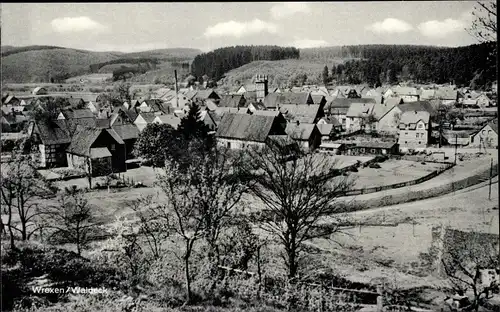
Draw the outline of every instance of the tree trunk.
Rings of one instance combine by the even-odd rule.
[[[189,260],[191,251],[190,244],[189,240],[187,241],[186,242],[186,249],[184,257],[185,273],[186,293],[186,300],[185,304],[190,304],[191,302],[191,284],[190,277]]]

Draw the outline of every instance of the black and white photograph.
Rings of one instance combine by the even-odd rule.
[[[498,176],[498,112],[497,1],[328,1],[320,2],[148,2],[0,3],[1,68],[0,213],[1,312],[309,312],[360,311],[473,312],[500,311],[500,227]]]

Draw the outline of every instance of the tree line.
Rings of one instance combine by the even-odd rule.
[[[457,85],[478,88],[486,87],[496,80],[496,56],[494,52],[496,43],[489,42],[462,47],[453,48],[439,47],[388,45],[372,45],[343,47],[343,49],[333,49],[330,53],[341,57],[356,56],[361,59],[352,60],[339,64],[334,64],[331,69],[331,73],[327,75],[328,71],[323,70],[323,82],[330,82],[334,80],[338,83],[356,84],[367,83],[372,86],[376,86],[386,83],[392,84],[402,81],[413,81],[419,83],[453,83]],[[329,51],[325,49],[320,51],[328,56]]]
[[[226,47],[217,49],[213,51],[196,56],[191,65],[191,73],[198,78],[205,75],[217,81],[223,77],[224,73],[253,61],[264,60],[298,59],[300,57],[300,53],[299,49],[292,47],[266,46],[235,46],[231,47]]]

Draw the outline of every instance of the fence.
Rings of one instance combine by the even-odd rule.
[[[350,204],[358,210],[366,209],[367,205],[371,208],[401,204],[409,202],[416,201],[439,196],[450,193],[475,185],[485,181],[490,178],[490,169],[488,168],[473,176],[465,178],[461,180],[423,190],[404,193],[404,194],[389,195],[378,198],[371,199],[367,204],[366,201],[356,201]],[[495,164],[492,168],[492,176],[496,176],[498,173],[498,164]]]
[[[299,282],[294,285],[310,290],[315,289],[319,289],[322,294],[321,299],[325,296],[333,296],[341,298],[344,303],[350,304],[354,304],[360,308],[370,308],[370,311],[408,311],[408,309],[415,311],[433,311],[406,305],[406,306],[390,304],[392,300],[390,299],[391,293],[385,290],[384,284],[380,284],[376,286],[366,285],[363,286],[364,289],[341,287],[334,286],[334,284],[330,285],[323,283]],[[226,274],[236,274],[245,277],[254,277],[259,273],[235,269],[223,266],[217,267]],[[264,283],[259,276],[259,284]],[[321,307],[318,308],[322,311],[326,310]],[[258,291],[262,291],[260,287]],[[323,300],[319,301],[323,304]]]
[[[409,181],[376,187],[346,191],[342,196],[350,196],[366,194],[383,191],[386,190],[399,188],[419,184],[429,180],[435,177],[445,171],[451,168],[456,165],[453,163],[442,163],[446,165],[444,167],[432,172],[426,176],[418,178],[419,179]]]

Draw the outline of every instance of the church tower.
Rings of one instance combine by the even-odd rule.
[[[261,101],[263,102],[265,97],[268,93],[268,76],[266,75],[257,75],[255,82],[256,98],[257,101]]]

